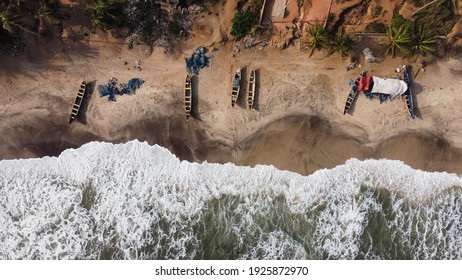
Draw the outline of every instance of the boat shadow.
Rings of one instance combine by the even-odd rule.
[[[413,103],[414,110],[414,114],[416,118],[423,119],[422,115],[419,109],[417,95],[423,92],[423,88],[421,84],[417,83],[415,83],[414,78],[415,72],[414,74],[414,69],[412,66],[411,71],[411,95]]]
[[[414,109],[414,114],[416,118],[423,119],[422,115],[419,109],[417,95],[424,91],[422,85],[417,83],[413,83],[412,86],[412,97]]]
[[[80,109],[76,117],[77,120],[81,123],[85,125],[87,124],[87,120],[86,115],[88,107],[96,86],[96,80],[87,83],[86,85],[84,97],[81,104]]]
[[[199,79],[197,75],[193,75],[191,78],[192,99],[191,106],[191,117],[198,120],[202,121],[199,111],[199,101],[198,96],[199,86]]]
[[[236,106],[237,105],[241,108],[246,109],[247,107],[247,102],[248,86],[247,67],[248,66],[243,66],[241,69],[241,76],[240,87],[238,95],[236,102]]]
[[[255,87],[254,98],[253,109],[259,111],[259,102],[260,84],[260,76],[261,78],[260,71],[261,73],[260,69],[255,69]]]

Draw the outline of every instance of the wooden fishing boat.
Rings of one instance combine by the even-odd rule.
[[[406,92],[403,94],[403,98],[405,102],[407,109],[411,119],[415,119],[414,104],[413,105],[412,92],[412,83],[411,79],[412,75],[412,69],[408,66],[404,65],[402,71],[403,75],[403,79],[406,83],[408,87],[407,88]]]
[[[254,104],[255,87],[256,83],[255,78],[256,80],[256,75],[255,70],[252,70],[250,76],[249,80],[248,99],[248,105],[249,109],[252,109]]]
[[[346,114],[349,110],[356,98],[357,98],[359,90],[358,91],[358,86],[360,78],[359,76],[353,85],[349,93],[344,109],[344,114]]]
[[[237,69],[235,74],[234,77],[232,91],[232,97],[231,104],[233,108],[234,106],[237,101],[239,95],[240,87],[241,71],[240,67],[239,69]]]
[[[191,116],[192,98],[192,93],[191,78],[189,73],[187,74],[186,75],[184,91],[184,98],[185,108],[186,118],[188,121],[190,114]]]
[[[69,124],[73,122],[76,118],[83,100],[85,92],[86,87],[86,83],[84,79],[81,84],[76,97],[74,104],[72,108],[71,114],[69,120]]]

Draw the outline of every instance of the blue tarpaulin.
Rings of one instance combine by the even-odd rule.
[[[205,56],[206,50],[204,47],[198,47],[195,52],[193,52],[191,56],[189,58],[185,58],[186,66],[186,71],[191,74],[199,74],[200,69],[205,68],[203,67],[209,66],[208,63],[209,59],[213,58],[213,56]]]
[[[116,101],[115,95],[131,94],[135,93],[136,89],[138,89],[144,82],[142,79],[138,78],[134,78],[129,80],[127,84],[119,83],[117,78],[113,77],[108,83],[107,85],[98,85],[98,89],[101,97],[106,96],[108,96],[109,101]]]

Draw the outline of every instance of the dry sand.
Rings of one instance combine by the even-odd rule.
[[[243,165],[272,164],[279,168],[307,174],[321,168],[329,168],[343,163],[350,158],[386,158],[403,160],[414,168],[462,173],[462,158],[461,113],[462,63],[458,61],[442,61],[432,64],[417,76],[414,87],[418,118],[410,121],[402,100],[396,100],[382,104],[377,100],[369,100],[361,94],[349,114],[343,116],[343,109],[349,89],[347,81],[358,76],[358,69],[347,72],[344,67],[349,63],[336,56],[327,57],[319,52],[311,58],[296,47],[280,50],[270,48],[243,50],[233,58],[231,43],[220,45],[221,34],[228,32],[224,23],[226,17],[213,17],[198,22],[194,27],[196,31],[190,39],[179,47],[179,53],[167,55],[159,48],[151,54],[146,46],[136,46],[131,50],[111,39],[111,44],[92,42],[68,43],[57,49],[49,48],[46,59],[38,59],[35,50],[29,50],[29,56],[16,58],[0,57],[0,159],[24,158],[58,154],[65,149],[76,147],[93,140],[119,143],[137,139],[167,147],[181,158],[192,161],[233,162]],[[200,45],[210,46],[213,42],[217,50],[211,66],[202,70],[193,80],[195,98],[193,118],[187,122],[184,116],[183,101],[184,57],[188,56]],[[112,77],[117,77],[122,83],[136,76],[146,81],[134,96],[117,96],[117,102],[111,102],[99,96],[96,86],[107,82]],[[67,123],[73,102],[82,78],[91,83],[87,108],[71,126]],[[379,76],[395,76],[394,69],[405,62],[400,59],[387,59],[379,63],[369,64],[362,61],[363,70]],[[245,92],[250,69],[258,69],[256,110],[248,110],[245,105]],[[237,67],[243,68],[242,91],[236,107],[231,109],[231,76]],[[141,59],[142,71],[136,71],[132,68],[136,59]],[[92,35],[93,40],[110,40],[101,36]]]

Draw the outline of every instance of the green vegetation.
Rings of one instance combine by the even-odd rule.
[[[353,42],[352,38],[347,34],[346,34],[344,29],[340,28],[337,33],[335,37],[332,38],[330,42],[330,46],[331,52],[338,52],[342,58],[347,55],[351,49]]]
[[[59,16],[59,8],[60,10],[59,0],[41,0],[37,14],[37,17],[41,18],[54,25],[58,25],[62,22]]]
[[[426,26],[434,31],[436,35],[442,35],[444,36],[448,34],[455,24],[458,16],[455,13],[455,4],[453,0],[442,0],[437,3],[431,5],[421,11],[415,15],[415,23],[420,26],[421,25]]]
[[[301,44],[307,47],[310,51],[310,58],[314,53],[315,49],[321,50],[322,49],[329,49],[329,54],[337,52],[339,53],[341,57],[347,56],[352,47],[353,41],[351,37],[345,32],[344,28],[340,28],[335,35],[331,34],[328,30],[321,25],[318,24],[308,29],[306,38],[302,40]]]
[[[397,28],[393,27],[389,27],[386,31],[388,38],[384,41],[380,43],[385,46],[387,48],[386,53],[387,54],[391,54],[393,58],[394,56],[395,58],[396,49],[403,51],[405,50],[406,45],[410,43],[411,39],[411,35],[409,33],[409,28],[404,24]]]
[[[132,42],[141,42],[151,45],[169,45],[169,34],[177,36],[186,32],[180,13],[174,13],[172,18],[154,1],[112,0],[84,0],[79,2],[85,5],[86,13],[92,25],[106,30],[121,27],[128,27],[133,36]],[[407,56],[424,55],[435,52],[438,35],[446,36],[453,27],[459,16],[455,12],[455,0],[440,0],[416,13],[412,21],[404,18],[395,10],[391,25],[388,29],[379,19],[366,25],[366,32],[379,33],[387,33],[387,39],[380,43],[386,47],[386,53],[394,56],[400,51]],[[45,32],[47,26],[53,25],[60,26],[65,15],[65,9],[61,6],[59,0],[0,0],[0,34],[4,42],[15,37],[19,40],[24,38],[25,32],[36,35]],[[319,24],[307,30],[307,35],[302,42],[310,51],[311,57],[316,49],[329,49],[330,53],[337,52],[342,56],[346,55],[351,48],[353,42],[341,27],[336,34],[332,34]],[[245,9],[236,13],[232,21],[231,35],[238,37],[247,35],[256,24],[263,4],[263,0],[249,0]],[[384,12],[384,8],[378,4],[372,11],[374,16],[379,18]],[[415,4],[420,7],[431,2],[431,0],[414,0]],[[331,12],[328,16],[328,23],[336,16]],[[224,2],[224,0],[210,0],[214,2]],[[297,0],[299,6],[304,2]],[[196,3],[204,0],[195,0]]]
[[[247,35],[250,31],[252,27],[256,24],[256,17],[254,13],[252,12],[250,8],[248,8],[242,12],[237,12],[232,20],[232,24],[231,35],[238,37]]]
[[[414,23],[411,21],[407,19],[406,19],[398,13],[395,13],[393,16],[391,26],[393,28],[399,29],[401,26],[406,26],[403,28],[410,28],[412,27]]]
[[[46,22],[55,26],[59,26],[61,24],[60,13],[60,7],[59,0],[41,0],[39,4],[39,8],[35,17],[38,18],[39,22],[39,33],[45,33],[45,22]]]
[[[13,27],[17,25],[19,21],[20,17],[18,14],[18,10],[16,5],[12,5],[5,3],[1,3],[0,8],[0,21],[2,25],[2,28],[7,31],[11,34],[15,32],[14,31]]]
[[[138,1],[130,8],[131,12],[127,16],[128,25],[134,34],[136,34],[138,40],[152,46],[158,40],[167,41],[167,32],[171,30],[176,32],[178,27],[173,24],[171,28],[168,20],[167,19],[168,15],[165,11],[161,9],[160,5],[152,1]],[[175,21],[181,17],[178,13],[177,17],[174,14],[173,18]]]
[[[410,41],[407,47],[407,52],[406,56],[414,56],[419,54],[423,56],[427,54],[435,52],[435,47],[437,42],[437,38],[432,30],[423,25],[419,25],[414,28],[414,32],[412,32],[412,36]]]
[[[438,34],[444,36],[448,34],[455,24],[457,17],[454,12],[455,5],[453,0],[442,0],[432,5],[427,7],[415,15],[415,22],[404,18],[397,13],[394,14],[391,27],[387,29],[388,39],[381,43],[387,47],[387,52],[394,56],[397,49],[401,51],[408,57],[418,55],[424,56],[428,54],[434,53],[438,39],[437,38]],[[414,1],[418,5],[422,6],[429,3],[429,1]]]
[[[18,1],[14,1],[4,1],[0,5],[0,21],[2,26],[2,30],[8,31],[9,35],[16,34],[17,28],[28,33],[36,35],[40,35],[38,33],[31,30],[26,26],[23,26],[22,23],[23,19],[31,19],[32,15],[37,11],[31,10],[26,9],[26,4],[22,1],[16,0]],[[36,30],[37,25],[32,27]]]
[[[328,32],[323,26],[318,24],[307,30],[308,39],[306,42],[306,44],[310,50],[310,58],[313,54],[315,49],[319,49],[326,48],[329,46],[329,38],[330,36]]]
[[[254,0],[250,6],[253,13],[257,15],[258,14],[260,14],[261,10],[263,7],[263,0]]]
[[[418,21],[414,22],[404,19],[402,16],[395,14],[393,18],[392,25],[387,31],[388,39],[380,44],[387,46],[386,54],[391,54],[394,58],[397,49],[405,53],[405,56],[426,55],[434,52],[437,41],[437,33],[435,28]]]
[[[123,13],[124,3],[122,0],[91,0],[86,3],[87,13],[93,25],[99,27],[103,29],[111,29],[123,26],[125,23],[125,18]]]
[[[172,16],[173,20],[181,20],[182,16],[181,14],[177,12],[178,13],[176,13]]]
[[[176,21],[171,21],[169,25],[169,31],[170,33],[175,35],[178,36],[180,35],[182,30],[183,30],[180,24]]]
[[[170,47],[169,38],[169,31],[174,35],[183,34],[184,28],[181,23],[181,14],[177,13],[173,15],[173,22],[169,21],[167,12],[161,8],[160,4],[154,1],[126,0],[89,0],[79,1],[82,6],[64,9],[60,4],[60,0],[2,0],[0,3],[0,34],[2,37],[2,43],[9,44],[9,42],[17,42],[12,37],[23,39],[23,31],[37,36],[46,32],[48,27],[52,25],[58,26],[62,26],[62,21],[66,16],[67,10],[84,8],[86,15],[93,27],[105,30],[128,27],[130,32],[134,35],[131,39],[129,46],[134,42],[141,42],[150,45],[156,44],[168,48]]]

